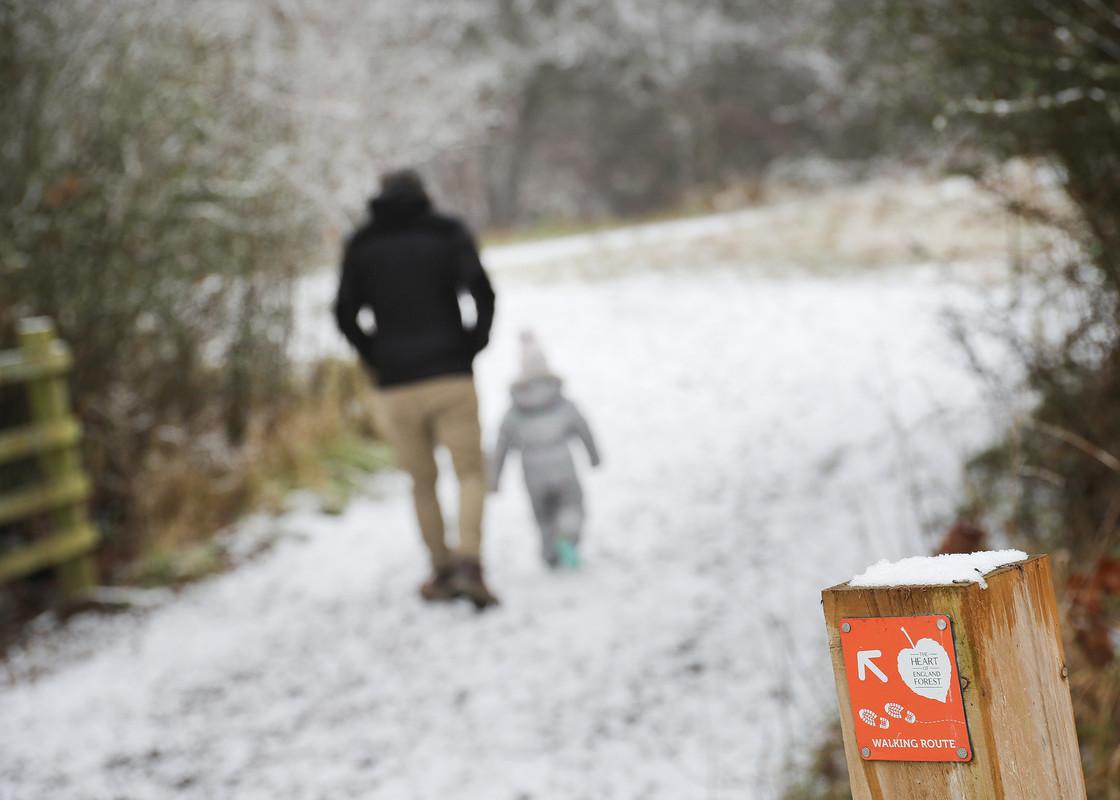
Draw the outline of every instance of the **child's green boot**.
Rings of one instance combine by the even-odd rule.
[[[576,544],[573,540],[561,537],[556,541],[556,550],[560,566],[569,569],[577,569],[580,565],[580,555]]]

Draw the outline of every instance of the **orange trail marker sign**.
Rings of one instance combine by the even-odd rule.
[[[968,762],[973,756],[961,694],[959,675],[950,619],[944,615],[901,617],[841,618],[841,641],[856,740],[861,756],[866,760]]]
[[[987,589],[977,583],[862,587],[844,583],[822,590],[823,615],[827,631],[848,772],[853,800],[1082,800],[1086,798],[1053,579],[1047,557],[1039,556],[984,572]],[[886,760],[904,756],[911,743],[919,753],[944,755],[946,761]],[[953,733],[935,732],[925,721],[951,720],[957,725]],[[938,746],[937,739],[952,739],[955,746],[966,748],[965,758],[958,758],[945,741]],[[860,651],[863,655],[863,681],[859,677]],[[922,747],[922,739],[933,740],[933,747]],[[956,703],[962,694],[964,715]],[[930,708],[946,713],[931,715]]]

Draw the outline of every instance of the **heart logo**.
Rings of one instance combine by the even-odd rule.
[[[912,648],[900,649],[897,660],[898,672],[904,683],[916,694],[943,703],[947,702],[952,674],[952,663],[945,648],[938,642],[929,638],[922,638],[915,644],[903,627],[903,632]]]

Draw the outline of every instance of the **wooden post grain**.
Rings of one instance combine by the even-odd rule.
[[[1070,696],[1058,615],[1048,557],[1040,556],[999,569],[986,577],[987,589],[975,584],[860,588],[842,584],[823,591],[822,595],[853,800],[1084,800],[1086,794]],[[918,616],[944,613],[951,619],[961,688],[974,756],[969,763],[881,761],[864,760],[856,745],[849,691],[841,645],[841,618]]]

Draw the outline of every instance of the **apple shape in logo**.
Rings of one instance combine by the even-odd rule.
[[[899,650],[897,661],[899,674],[904,683],[916,694],[943,703],[947,701],[952,673],[952,663],[946,650],[939,642],[929,638],[922,638],[916,644],[903,627],[902,631],[912,647]]]

